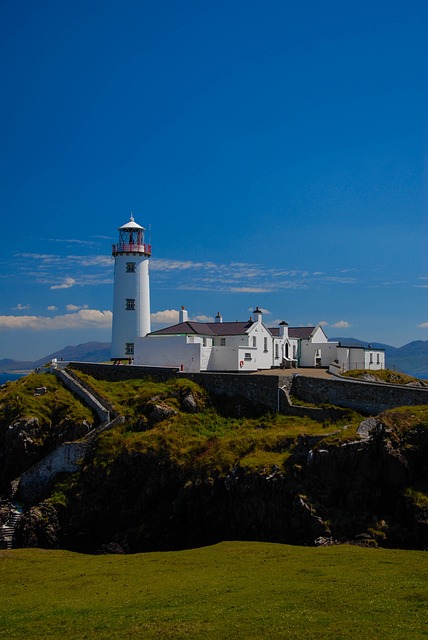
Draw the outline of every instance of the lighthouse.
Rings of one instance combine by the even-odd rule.
[[[128,222],[119,228],[119,242],[112,246],[112,255],[115,259],[114,272],[114,289],[113,312],[111,359],[132,358],[134,353],[134,342],[136,337],[143,337],[150,332],[150,301],[149,278],[149,261],[151,254],[151,246],[144,242],[144,228],[135,222],[132,213]]]

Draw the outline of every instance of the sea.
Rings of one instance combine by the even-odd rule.
[[[18,379],[26,375],[25,373],[21,373],[17,374],[13,373],[0,373],[0,385],[2,385],[9,381],[13,381]]]

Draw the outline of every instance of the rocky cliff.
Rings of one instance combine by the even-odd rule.
[[[248,402],[246,418],[233,416],[233,398],[226,407],[196,385],[183,379],[160,384],[151,381],[106,383],[96,389],[100,393],[110,393],[110,399],[126,421],[99,435],[77,473],[58,478],[41,503],[24,505],[24,513],[15,531],[15,543],[24,546],[60,547],[87,552],[133,552],[184,548],[213,543],[225,539],[263,540],[297,544],[332,544],[341,542],[423,549],[428,548],[428,407],[414,407],[392,410],[368,419],[349,413],[334,424],[287,416],[265,415],[251,417]],[[20,462],[13,471],[6,463],[10,446],[3,435],[2,472],[11,478],[27,465]],[[2,422],[2,433],[8,433],[12,424]]]

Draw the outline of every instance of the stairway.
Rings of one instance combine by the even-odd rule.
[[[2,525],[0,535],[0,540],[2,540],[2,547],[9,550],[13,548],[13,540],[16,527],[21,517],[21,513],[16,509],[12,508],[9,514],[9,517],[6,523]]]

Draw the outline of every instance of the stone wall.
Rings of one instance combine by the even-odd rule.
[[[164,381],[182,376],[199,384],[210,392],[217,396],[221,395],[232,396],[239,395],[249,400],[256,406],[261,406],[271,411],[278,411],[280,394],[278,380],[278,376],[253,375],[226,373],[213,373],[209,372],[199,373],[179,373],[177,369],[173,369],[137,366],[92,364],[93,363],[70,363],[70,368],[86,373],[96,378],[111,381],[125,380],[139,378],[150,378],[159,381]]]
[[[365,414],[376,415],[386,410],[401,406],[428,405],[428,389],[340,379],[328,379],[314,378],[298,375],[294,375],[292,384],[291,393],[300,400],[317,404],[327,403],[342,407],[350,408]]]
[[[69,363],[71,367],[100,379],[114,381],[148,377],[162,382],[175,377],[183,376],[196,382],[215,395],[242,396],[257,406],[261,406],[272,412],[279,412],[290,415],[305,415],[319,420],[330,419],[323,409],[292,405],[287,398],[286,391],[303,402],[318,404],[331,404],[341,407],[355,410],[368,415],[376,415],[385,410],[404,405],[428,405],[428,389],[373,383],[332,378],[324,379],[298,375],[294,376],[221,373],[180,373],[175,369],[135,366],[120,366],[85,363]]]
[[[48,488],[55,477],[60,473],[72,473],[78,470],[80,461],[82,460],[91,445],[87,442],[74,442],[72,443],[65,443],[56,449],[26,472],[21,476],[19,484],[19,497],[25,502],[33,503],[44,497]]]
[[[102,424],[110,422],[110,412],[101,400],[96,398],[92,391],[85,387],[84,383],[73,378],[70,374],[63,370],[57,369],[53,369],[53,372],[59,380],[63,383],[65,387],[77,396],[97,415],[100,422]]]

